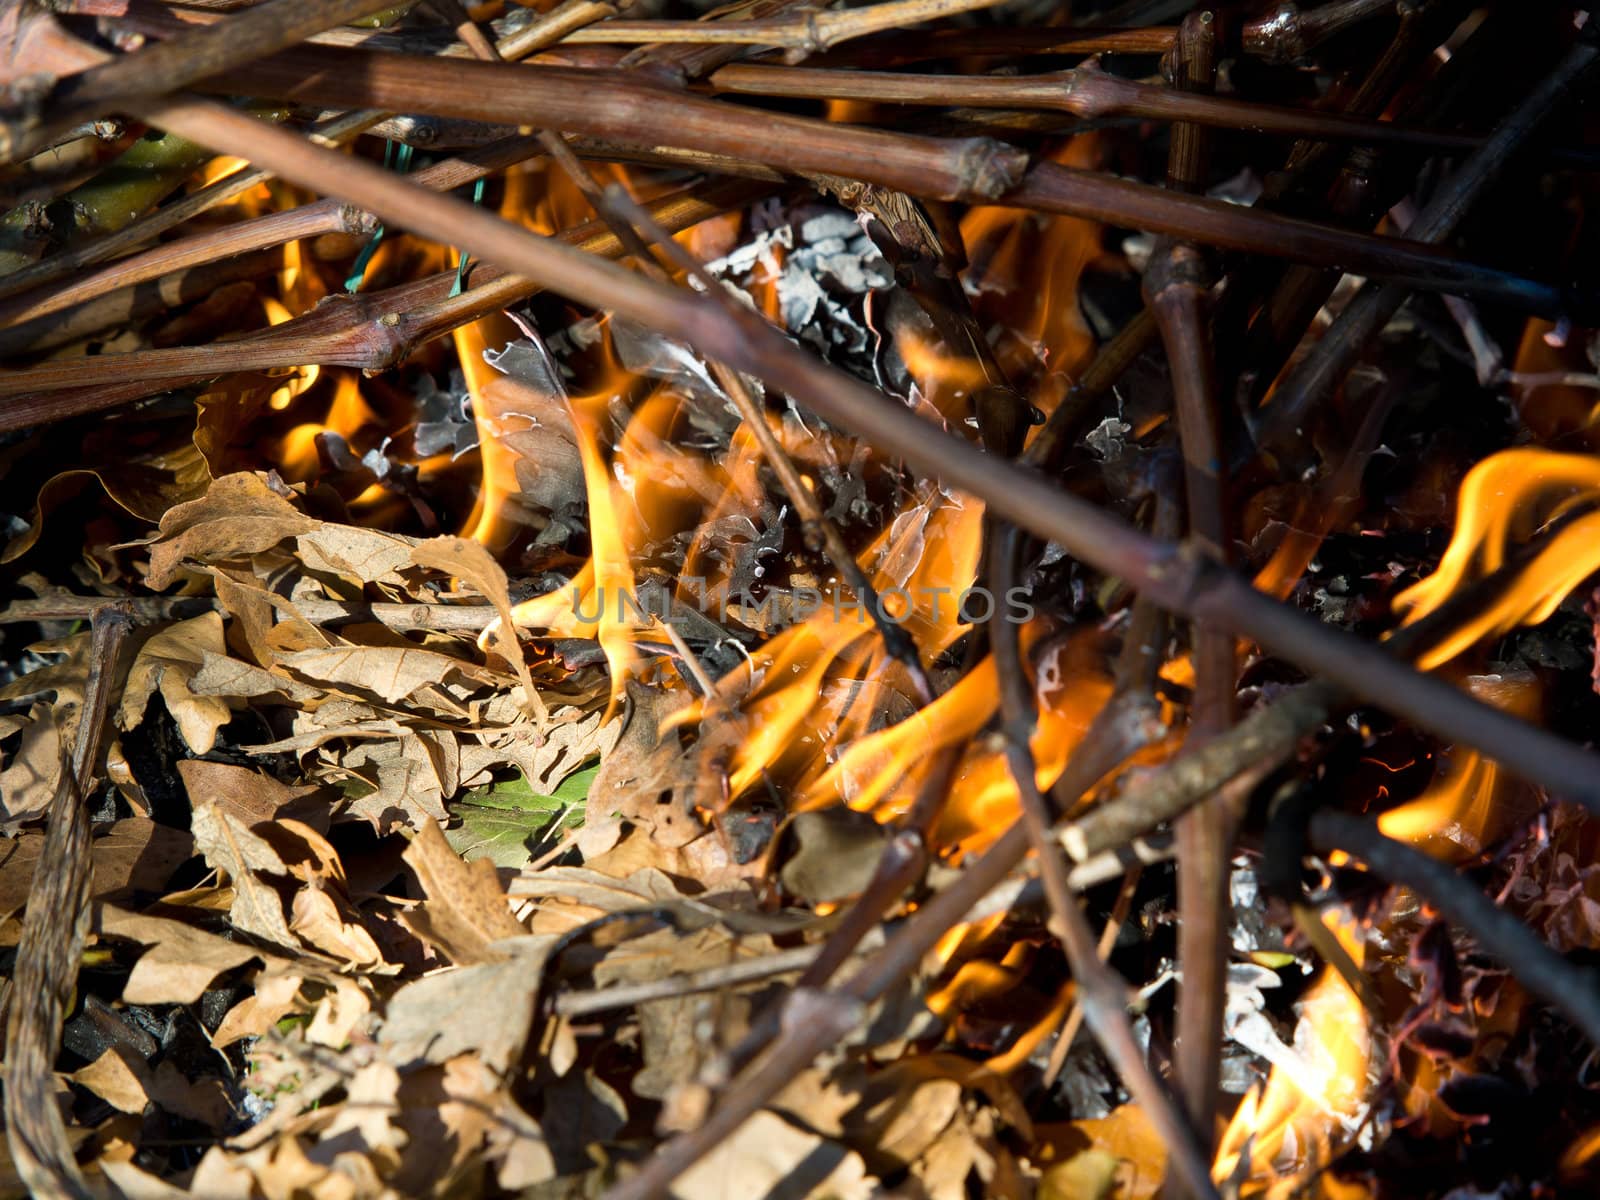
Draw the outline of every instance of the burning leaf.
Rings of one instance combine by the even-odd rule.
[[[449,844],[435,823],[428,820],[402,856],[427,894],[427,903],[404,917],[405,923],[459,965],[498,960],[505,956],[490,944],[525,934],[524,928],[511,916],[506,898],[497,881],[492,863],[482,858],[467,864]]]
[[[498,867],[517,869],[528,862],[534,839],[547,839],[555,830],[583,824],[582,805],[599,767],[594,767],[569,777],[549,796],[534,791],[526,776],[474,790],[452,804],[452,813],[462,823],[444,834],[451,847],[463,858],[472,861],[486,859]]]
[[[1144,1200],[1158,1194],[1168,1160],[1166,1144],[1151,1124],[1146,1113],[1139,1106],[1126,1103],[1104,1118],[1072,1122],[1071,1126],[1040,1128],[1040,1138],[1046,1160],[1058,1159],[1044,1170],[1040,1193],[1041,1200],[1077,1200],[1082,1196],[1105,1200],[1114,1195],[1120,1200]]]

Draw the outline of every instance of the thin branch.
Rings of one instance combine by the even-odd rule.
[[[100,746],[110,698],[117,689],[120,651],[132,624],[124,611],[108,607],[93,616],[88,671],[72,755],[49,808],[45,838],[32,879],[14,973],[14,997],[6,1029],[7,1065],[4,1093],[6,1135],[12,1158],[30,1195],[47,1200],[86,1200],[91,1194],[75,1162],[55,1098],[53,1071],[69,996],[73,990],[88,930],[91,865],[91,833],[87,806],[100,760]]]
[[[1100,958],[1092,930],[1070,888],[1067,863],[1058,844],[1051,838],[1049,813],[1036,781],[1036,767],[1030,746],[1035,726],[1032,684],[1020,661],[997,662],[1005,727],[1007,764],[1021,799],[1022,821],[1036,856],[1051,914],[1050,927],[1067,955],[1085,1018],[1124,1084],[1167,1147],[1168,1156],[1188,1194],[1200,1198],[1217,1196],[1210,1179],[1209,1155],[1169,1092],[1155,1077],[1138,1042],[1127,1013],[1128,987]]]
[[[1483,138],[1437,132],[1338,112],[1319,112],[1168,89],[1114,76],[1094,66],[1030,76],[956,76],[746,65],[723,66],[709,77],[711,87],[720,92],[811,99],[819,97],[910,105],[1035,110],[1067,113],[1089,121],[1123,117],[1191,123],[1229,130],[1367,144],[1413,146],[1434,152],[1469,151],[1483,145]]]
[[[26,157],[54,131],[117,109],[120,103],[161,90],[177,90],[197,80],[228,71],[246,61],[297,44],[316,33],[387,8],[387,0],[271,0],[210,27],[198,29],[163,42],[147,44],[136,51],[60,81],[39,107],[46,119],[0,120],[0,152],[8,162]]]
[[[199,382],[235,371],[320,364],[376,371],[400,362],[420,345],[542,290],[537,283],[478,261],[468,273],[469,288],[453,296],[458,274],[454,269],[378,292],[336,296],[295,319],[234,341],[191,347],[157,348],[62,362],[56,380],[73,382],[69,389],[24,395],[0,407],[0,432],[98,411],[168,388]],[[658,221],[676,232],[753,201],[760,190],[734,183],[679,191],[650,203]],[[593,221],[558,235],[589,254],[618,257],[624,250],[603,222]],[[105,299],[138,294],[136,289],[123,289]],[[0,375],[0,393],[6,381],[22,372]],[[195,269],[206,273],[229,265]]]
[[[114,289],[131,286],[187,267],[331,233],[371,233],[377,222],[366,214],[334,200],[326,199],[163,244],[112,264],[41,296],[30,295],[0,304],[0,327],[18,324],[83,303]],[[409,176],[416,184],[445,192],[484,177],[513,164],[537,157],[544,151],[536,138],[512,137],[431,165]]]
[[[889,0],[883,3],[851,9],[811,11],[794,18],[713,21],[621,20],[606,22],[602,27],[574,35],[569,40],[574,43],[682,43],[705,44],[728,43],[789,48],[796,51],[815,52],[849,40],[970,11],[992,7],[1001,0]]]
[[[817,944],[802,946],[768,955],[636,983],[581,992],[558,994],[551,1003],[551,1011],[565,1017],[582,1017],[661,999],[678,997],[761,980],[804,969],[816,960],[823,947]]]
[[[271,179],[271,173],[246,169],[231,174],[159,208],[122,229],[76,247],[65,249],[0,279],[0,297],[10,297],[61,278],[134,249],[206,211],[228,201]],[[307,136],[327,146],[341,145],[377,123],[382,114],[358,113],[327,121],[308,131]]]
[[[1483,297],[1543,312],[1557,312],[1565,303],[1563,289],[1467,262],[1435,246],[1337,229],[1199,196],[1180,196],[1155,187],[1043,162],[1030,165],[1021,151],[984,138],[941,139],[881,131],[750,109],[672,92],[617,73],[552,67],[528,68],[481,62],[446,63],[430,58],[306,47],[239,67],[225,80],[209,80],[204,87],[348,108],[377,107],[510,124],[536,123],[572,132],[654,146],[679,146],[762,162],[788,170],[851,177],[919,196],[1013,205],[1165,233],[1203,244],[1331,266],[1409,285]]]
[[[1444,185],[1407,229],[1407,239],[1424,243],[1443,243],[1455,230],[1466,213],[1499,178],[1536,128],[1579,94],[1600,57],[1600,47],[1589,37],[1573,43],[1562,60]],[[1352,367],[1358,355],[1406,301],[1410,290],[1399,283],[1367,283],[1275,391],[1256,440],[1266,449],[1290,454],[1303,444],[1307,423]]]

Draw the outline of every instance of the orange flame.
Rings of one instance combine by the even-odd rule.
[[[997,321],[1013,328],[1054,375],[1072,375],[1087,365],[1097,345],[1078,304],[1078,288],[1083,269],[1100,256],[1101,225],[1081,218],[1032,214],[1009,207],[973,207],[961,221],[962,237],[973,265],[967,275],[969,290],[975,288],[974,306],[985,325]],[[1099,165],[1101,154],[1098,138],[1091,134],[1070,138],[1050,157],[1066,166],[1091,168]],[[1006,360],[1002,346],[1002,363],[1010,376],[1019,377],[1027,364]],[[1035,402],[1046,408],[1049,402],[1040,396]]]
[[[1264,1087],[1251,1090],[1231,1119],[1217,1152],[1212,1173],[1219,1184],[1238,1175],[1246,1176],[1240,1194],[1278,1200],[1306,1194],[1313,1174],[1333,1156],[1332,1126],[1353,1129],[1366,1100],[1371,1052],[1370,1032],[1362,1003],[1337,971],[1327,967],[1301,1003],[1293,1050],[1276,1062]],[[1357,928],[1336,921],[1330,913],[1324,918],[1358,965],[1362,961],[1363,945]],[[1324,1195],[1337,1194],[1338,1182],[1325,1174],[1314,1180]]]
[[[1505,788],[1498,765],[1474,751],[1461,749],[1440,772],[1435,782],[1418,798],[1381,814],[1378,824],[1384,835],[1411,843],[1437,857],[1460,861],[1479,853],[1485,844],[1504,833],[1515,814],[1501,801]],[[1468,687],[1475,697],[1529,720],[1536,716],[1540,691],[1531,677],[1496,676],[1469,677]]]
[[[334,433],[352,442],[362,430],[378,423],[379,418],[364,401],[356,373],[333,368],[334,392],[326,412],[320,421],[307,421],[289,430],[272,450],[271,456],[286,479],[294,483],[314,477],[319,467],[316,439],[322,433]],[[278,395],[287,391],[290,397],[300,394],[308,385],[297,380],[285,385],[272,398],[272,405],[279,408]],[[315,374],[317,367],[305,369]]]
[[[1513,539],[1524,539],[1544,523],[1600,501],[1600,457],[1557,453],[1531,448],[1517,448],[1497,453],[1474,467],[1462,484],[1455,531],[1436,572],[1396,596],[1395,606],[1409,625],[1439,608],[1459,588],[1505,565]],[[1551,537],[1498,595],[1418,661],[1427,670],[1447,661],[1488,635],[1500,635],[1519,625],[1539,623],[1549,618],[1569,593],[1600,566],[1600,510],[1573,518]]]

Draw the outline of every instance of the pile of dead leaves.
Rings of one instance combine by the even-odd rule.
[[[693,1125],[705,1109],[718,1057],[789,984],[829,925],[806,908],[786,908],[716,829],[688,818],[669,834],[659,796],[691,819],[698,755],[661,732],[678,696],[640,689],[612,714],[605,675],[527,661],[515,643],[506,577],[482,546],[455,538],[413,539],[308,517],[300,494],[271,475],[236,474],[166,512],[147,548],[147,582],[193,613],[144,624],[127,653],[104,754],[110,788],[93,802],[94,925],[58,1076],[63,1112],[94,1186],[130,1197],[337,1197],[483,1194],[593,1195],[664,1132]],[[1003,1076],[940,1046],[923,979],[890,998],[837,1058],[812,1070],[677,1185],[681,1196],[724,1195],[876,1195],[884,1177],[911,1179],[929,1197],[1011,1193],[1037,1172],[1014,1149],[1036,1141],[1027,1113]],[[16,715],[5,717],[0,911],[6,943],[14,947],[76,703],[81,700],[90,633],[80,630],[32,647],[36,669],[0,689]],[[1061,1151],[1082,1171],[1081,1131]]]

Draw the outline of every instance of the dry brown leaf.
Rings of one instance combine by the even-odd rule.
[[[209,803],[194,807],[191,814],[191,832],[208,865],[225,872],[233,884],[235,893],[228,915],[236,928],[291,950],[301,945],[289,928],[278,889],[259,878],[257,871],[284,877],[290,872],[271,844],[217,804]]]
[[[715,993],[674,996],[643,1003],[636,1008],[644,1066],[635,1074],[630,1087],[637,1095],[663,1100],[676,1084],[697,1076],[709,1047],[703,1033],[706,1021],[713,1021],[723,1043],[736,1042],[748,1026],[751,1004],[747,995],[726,990]],[[676,975],[720,967],[747,957],[760,957],[777,952],[771,937],[761,934],[738,936],[715,924],[688,931],[662,927],[614,946],[592,971],[597,986],[602,988],[624,983],[653,982]]]
[[[167,884],[173,870],[194,855],[191,835],[136,816],[119,821],[91,841],[92,895],[101,898],[117,898],[130,891],[158,891]],[[44,839],[43,833],[30,831],[7,843],[0,843],[0,913],[14,912],[24,905]]]
[[[510,894],[517,898],[534,897],[561,902],[548,905],[553,922],[548,927],[551,932],[564,931],[583,922],[633,909],[646,909],[684,900],[682,895],[667,875],[653,867],[639,870],[620,880],[586,868],[554,867],[517,877],[510,885]],[[545,905],[533,919],[533,928],[539,932]]]
[[[154,421],[143,425],[138,437],[130,439],[128,429],[116,429],[117,422],[88,435],[80,448],[84,459],[95,462],[95,466],[62,471],[40,485],[28,528],[0,550],[0,562],[12,562],[34,546],[43,532],[47,518],[53,510],[92,483],[100,484],[110,499],[129,513],[155,523],[171,505],[198,498],[210,482],[210,474],[192,439],[176,428],[159,429]],[[8,477],[8,489],[21,483]]]
[[[168,1058],[157,1065],[147,1084],[148,1094],[153,1101],[169,1113],[220,1132],[231,1122],[234,1112],[224,1083],[214,1076],[191,1080]]]
[[[1033,1157],[1046,1166],[1040,1194],[1065,1200],[1083,1193],[1071,1190],[1104,1177],[1108,1161],[1113,1169],[1114,1192],[1104,1192],[1100,1195],[1115,1194],[1119,1200],[1146,1200],[1158,1193],[1166,1170],[1167,1146],[1140,1106],[1126,1103],[1103,1118],[1040,1127],[1035,1138]]]
[[[956,1116],[962,1103],[963,1087],[958,1080],[950,1077],[939,1060],[953,1056],[911,1056],[874,1073],[864,1084],[859,1105],[844,1117],[845,1139],[855,1146],[868,1147],[899,1165],[908,1165],[920,1157],[942,1136]]]
[[[680,1200],[804,1200],[813,1196],[826,1196],[836,1200],[864,1200],[878,1193],[876,1183],[867,1176],[865,1165],[857,1153],[795,1126],[772,1112],[757,1112],[707,1156],[677,1178],[669,1192]]]
[[[214,1046],[224,1048],[243,1038],[263,1035],[295,1008],[302,980],[297,974],[264,975],[256,981],[254,993],[238,1003],[225,1015],[211,1039]]]
[[[73,1073],[70,1078],[122,1112],[137,1114],[143,1112],[150,1099],[145,1082],[147,1072],[143,1063],[133,1059],[130,1052],[114,1045],[88,1065]]]
[[[266,951],[234,942],[174,920],[134,913],[106,904],[97,904],[95,930],[98,934],[140,943],[149,947],[134,966],[123,989],[123,1000],[129,1004],[194,1003],[220,974],[256,959],[281,969],[290,966],[289,961]]]
[[[476,1053],[492,1070],[504,1074],[521,1057],[531,1030],[545,957],[555,939],[524,936],[499,943],[496,948],[505,958],[441,971],[403,986],[389,1001],[377,1037],[387,1060],[402,1071],[424,1064],[439,1064],[463,1054]]]
[[[141,645],[129,671],[118,713],[118,726],[127,731],[141,722],[149,700],[158,687],[187,744],[197,754],[209,753],[214,744],[217,730],[233,716],[226,702],[214,696],[194,694],[187,685],[208,656],[225,654],[222,615],[212,611],[161,630]]]
[[[322,789],[312,786],[290,787],[266,774],[235,765],[194,759],[180,761],[177,765],[192,807],[211,804],[248,827],[266,821],[279,820],[292,816],[324,829],[327,825],[327,804],[317,798]]]
[[[186,558],[211,563],[243,557],[267,551],[285,539],[313,532],[320,523],[300,512],[270,488],[260,475],[241,473],[215,480],[202,498],[170,508],[161,519],[159,537],[151,549],[148,582],[155,589],[165,588],[175,577]]]
[[[54,719],[52,705],[40,702],[31,708],[28,720],[22,724],[20,743],[0,773],[0,828],[11,829],[27,821],[41,817],[48,809],[61,780],[64,758],[60,735]]]
[[[381,1061],[368,1064],[358,1069],[347,1084],[345,1101],[333,1111],[331,1122],[320,1134],[324,1143],[337,1141],[375,1160],[374,1164],[384,1176],[391,1174],[399,1166],[402,1152],[410,1139],[394,1122],[400,1113],[399,1095],[401,1080],[399,1073],[389,1064]]]
[[[279,654],[332,645],[329,637],[302,617],[291,601],[268,590],[252,579],[220,568],[213,568],[211,572],[218,600],[234,619],[238,635],[244,642],[255,661],[264,668],[275,667]]]
[[[359,699],[362,693],[374,695],[392,705],[427,686],[441,683],[450,678],[465,678],[486,686],[500,686],[506,678],[477,665],[433,651],[418,648],[336,646],[323,649],[304,650],[281,656],[281,666],[325,687],[354,689]]]
[[[319,689],[258,666],[218,654],[206,652],[200,668],[188,681],[189,690],[196,696],[206,696],[254,699],[265,696],[281,696],[284,700],[299,703],[318,698],[322,694]]]
[[[432,1070],[412,1074],[403,1081],[400,1091],[402,1106],[400,1120],[410,1138],[406,1160],[393,1180],[396,1192],[409,1196],[450,1196],[458,1193],[473,1168],[483,1162],[483,1147],[489,1133],[497,1122],[503,1094],[498,1076],[474,1055],[461,1055]]]
[[[501,656],[515,670],[523,692],[522,701],[527,710],[541,717],[547,716],[547,710],[535,687],[521,649],[511,611],[508,582],[504,571],[482,544],[461,537],[435,537],[413,547],[411,561],[416,565],[457,577],[494,604],[499,622],[490,634],[490,640]]]
[[[325,523],[321,528],[297,537],[296,542],[301,560],[307,571],[341,576],[361,583],[398,582],[397,570],[410,562],[414,544],[411,539],[374,529]]]
[[[583,1174],[607,1156],[602,1149],[615,1138],[627,1124],[628,1112],[621,1095],[591,1070],[572,1071],[544,1089],[541,1126],[562,1176]],[[594,1153],[597,1147],[602,1148],[601,1156]]]
[[[493,864],[483,860],[467,863],[451,848],[436,823],[427,820],[402,856],[427,895],[426,903],[402,918],[419,936],[460,964],[484,962],[504,956],[490,949],[492,942],[518,937],[526,932],[511,914]]]
[[[292,900],[289,928],[312,947],[361,967],[370,967],[382,964],[383,956],[375,941],[345,904],[319,886],[306,886],[297,891]]]
[[[626,726],[612,750],[605,755],[587,798],[586,820],[599,823],[617,814],[647,828],[664,847],[679,847],[701,836],[706,828],[694,811],[702,772],[709,768],[703,757],[712,743],[703,730],[701,741],[687,751],[680,747],[677,734],[665,722],[688,701],[685,692],[640,687],[629,683],[628,692],[632,707]]]

